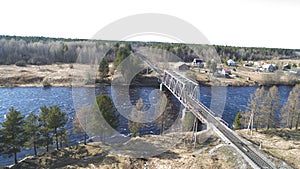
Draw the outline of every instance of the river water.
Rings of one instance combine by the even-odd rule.
[[[94,98],[92,96],[102,93],[115,96],[118,95],[122,96],[122,93],[115,93],[109,85],[105,87],[87,88],[53,87],[48,88],[34,87],[24,87],[4,88],[0,88],[0,122],[5,121],[5,116],[11,106],[22,113],[23,115],[27,115],[31,112],[39,113],[40,107],[44,105],[48,106],[55,105],[59,106],[67,115],[69,120],[65,128],[72,130],[72,121],[76,109],[85,103],[92,103]],[[212,110],[214,111],[227,122],[232,125],[234,119],[237,112],[240,110],[245,111],[250,94],[254,92],[258,87],[203,87],[200,88],[200,100],[208,107],[212,106]],[[151,98],[151,94],[149,94],[158,89],[154,87],[136,87],[134,88],[130,88],[129,93],[129,97],[131,104],[135,104],[139,98],[142,98],[147,107],[151,107],[151,103],[156,102],[155,98]],[[286,100],[291,89],[291,86],[279,86],[281,100],[280,101],[281,107]],[[118,129],[120,133],[126,134],[129,132],[127,126],[127,121],[122,115],[120,118],[120,126]],[[13,158],[9,158],[3,155],[0,158],[0,166],[9,165],[13,163]],[[159,134],[159,130],[155,126],[151,126],[143,130],[143,134]],[[71,142],[69,144],[74,144],[81,139],[79,136],[71,132],[69,138]],[[18,156],[20,160],[27,154],[33,154],[32,150],[23,150]],[[181,106],[174,96],[172,100],[175,105],[177,105],[177,110]],[[76,96],[74,100],[74,92]]]

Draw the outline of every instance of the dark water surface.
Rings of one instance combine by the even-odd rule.
[[[39,113],[40,107],[44,105],[48,106],[55,105],[59,106],[67,115],[69,119],[66,128],[72,130],[72,120],[75,114],[75,110],[83,104],[86,103],[92,104],[94,97],[92,96],[102,93],[122,97],[123,93],[119,91],[116,93],[108,86],[104,87],[92,88],[83,88],[57,87],[44,88],[36,87],[26,87],[4,88],[0,88],[0,122],[5,121],[5,116],[9,109],[12,105],[16,110],[21,111],[22,115],[27,115],[31,112]],[[200,99],[205,105],[209,107],[212,105],[212,109],[231,125],[232,124],[236,114],[240,110],[245,110],[250,94],[254,92],[258,87],[200,87]],[[131,88],[129,92],[131,104],[135,104],[139,98],[142,98],[147,107],[151,107],[151,103],[158,101],[148,95],[157,88],[151,87],[134,87],[136,88]],[[291,86],[279,86],[281,100],[280,102],[282,106],[286,100],[291,89]],[[128,133],[127,122],[126,118],[120,116],[120,126],[118,129],[120,133],[126,134]],[[13,163],[13,158],[4,157],[4,155],[0,157],[0,166],[9,165]],[[141,131],[145,134],[158,134],[158,129],[154,126],[150,126],[150,127]],[[76,144],[81,138],[77,135],[70,133],[70,144]],[[19,159],[23,158],[26,154],[33,154],[32,150],[24,150],[18,154]],[[177,108],[180,107],[179,102],[173,97],[173,101],[177,106]],[[72,91],[76,93],[76,99],[73,101]]]

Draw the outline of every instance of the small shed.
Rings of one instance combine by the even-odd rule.
[[[203,63],[203,59],[199,58],[194,58],[193,62],[191,63],[194,65],[204,64]]]
[[[262,69],[265,71],[274,72],[276,69],[275,65],[271,64],[264,64],[263,66],[262,64]]]
[[[178,70],[189,70],[190,68],[190,66],[183,62],[179,62],[175,64],[174,63],[174,68]]]
[[[227,65],[230,66],[236,66],[236,62],[231,59],[230,58],[227,62]]]
[[[226,68],[223,68],[222,70],[222,74],[224,75],[228,74],[226,75],[231,75],[231,70]]]
[[[290,64],[286,64],[284,65],[283,65],[282,69],[285,70],[290,70],[292,68]]]

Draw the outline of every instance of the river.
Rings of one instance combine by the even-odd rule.
[[[57,87],[44,88],[38,87],[24,87],[4,88],[0,88],[0,122],[5,121],[5,116],[11,106],[22,113],[23,115],[27,115],[31,112],[39,113],[40,107],[44,105],[48,106],[55,105],[59,106],[67,115],[69,120],[65,128],[72,130],[72,122],[75,112],[75,108],[77,108],[84,103],[89,102],[91,104],[94,92],[96,95],[103,93],[112,96],[113,93],[110,86],[105,87],[89,88],[83,88]],[[250,94],[254,92],[257,87],[208,87],[202,86],[200,89],[200,99],[205,105],[209,107],[212,105],[214,111],[218,114],[227,122],[232,125],[236,113],[240,110],[245,111]],[[130,89],[129,93],[130,103],[135,104],[139,98],[142,98],[147,107],[151,107],[150,103],[152,103],[154,98],[149,97],[149,94],[157,88],[151,87],[136,87]],[[286,100],[291,89],[291,86],[279,86],[280,98],[281,96],[280,104],[283,105]],[[125,134],[129,132],[127,128],[127,120],[121,115],[119,131]],[[9,165],[13,163],[13,158],[9,158],[5,156],[0,156],[0,166]],[[158,134],[159,132],[156,127],[151,126],[150,128],[143,130],[143,134]],[[69,137],[72,145],[81,139],[79,137],[71,132]],[[26,154],[33,154],[32,150],[23,150],[18,156],[19,159],[23,158]],[[74,91],[76,91],[76,96],[81,93],[86,93],[78,97],[82,98],[73,101],[74,95]],[[180,104],[175,98],[172,99],[179,109]],[[90,92],[90,96],[85,94]],[[121,96],[123,93],[117,93]]]

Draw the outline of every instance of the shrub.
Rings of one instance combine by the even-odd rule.
[[[14,64],[17,66],[24,67],[27,65],[26,61],[22,60],[18,61]]]
[[[43,87],[50,87],[51,85],[48,79],[46,78],[44,78],[42,82]]]
[[[32,57],[32,58],[28,60],[28,64],[37,65],[44,65],[48,64],[48,60],[45,58],[40,57],[36,56]]]

